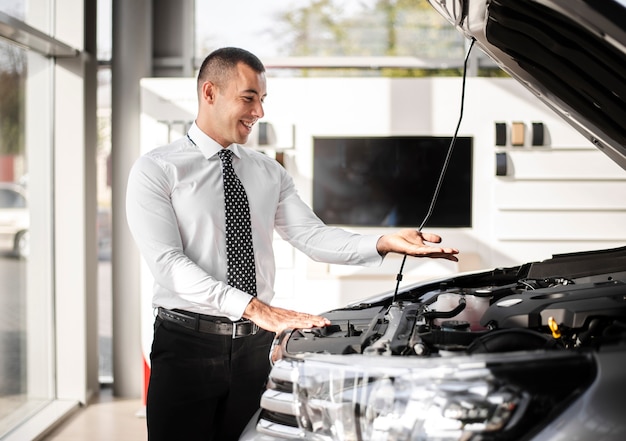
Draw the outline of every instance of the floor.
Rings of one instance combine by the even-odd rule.
[[[110,389],[103,389],[97,402],[80,409],[50,433],[40,440],[43,441],[147,441],[147,434],[143,403],[141,399],[122,399],[112,397]]]

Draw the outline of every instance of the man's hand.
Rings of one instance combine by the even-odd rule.
[[[272,332],[279,333],[286,329],[295,328],[302,328],[306,329],[314,327],[323,327],[329,325],[330,321],[323,317],[270,306],[260,301],[256,298],[253,298],[248,305],[243,313],[243,317],[252,321],[262,328]]]
[[[441,237],[435,234],[419,232],[413,229],[403,229],[398,232],[381,236],[377,244],[377,250],[382,255],[392,252],[417,257],[441,258],[457,262],[458,258],[455,255],[459,253],[458,249],[435,247],[425,244],[425,242],[436,243],[441,242]]]

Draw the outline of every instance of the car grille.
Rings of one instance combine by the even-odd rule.
[[[257,427],[258,432],[278,438],[289,439],[297,438],[304,439],[304,431],[298,425],[296,416],[295,401],[293,394],[293,384],[292,375],[298,370],[290,363],[289,363],[274,366],[269,376],[267,389],[263,395],[261,401],[261,411]]]

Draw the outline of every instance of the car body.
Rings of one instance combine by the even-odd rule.
[[[27,203],[27,193],[26,188],[16,183],[0,182],[0,249],[14,256],[22,258],[27,257],[29,250],[29,213]]]
[[[240,439],[245,441],[308,440],[330,441],[349,440],[579,440],[614,441],[626,439],[626,371],[626,247],[554,255],[546,260],[464,274],[419,283],[322,314],[333,323],[325,328],[288,330],[277,337],[272,355],[275,361],[259,411]],[[464,35],[623,168],[626,167],[626,4],[623,0],[430,0],[431,4]]]

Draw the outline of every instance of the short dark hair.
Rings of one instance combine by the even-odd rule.
[[[218,86],[222,86],[224,82],[239,63],[243,63],[251,68],[256,72],[261,73],[265,72],[265,67],[258,57],[246,50],[234,47],[224,47],[211,52],[204,60],[199,71],[197,81],[198,91],[202,83],[209,80]]]

